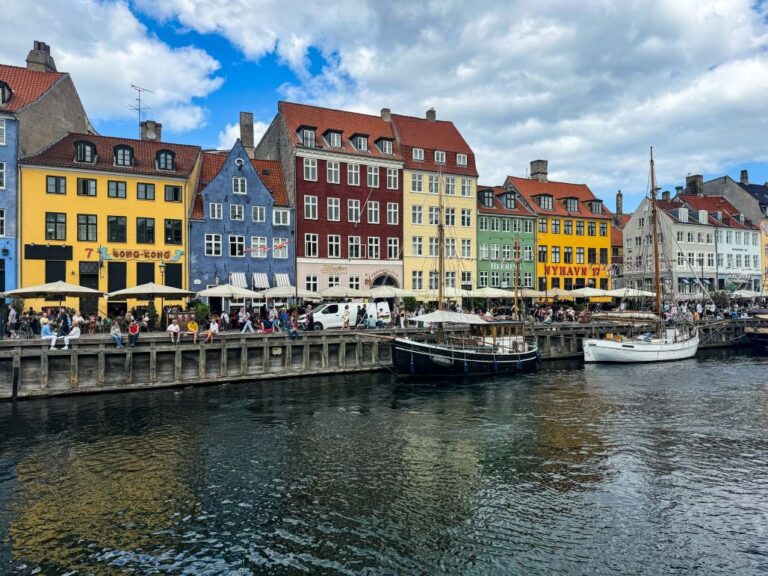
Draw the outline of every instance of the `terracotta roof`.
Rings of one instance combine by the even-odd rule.
[[[548,181],[542,181],[511,176],[508,176],[505,182],[505,186],[512,185],[519,191],[538,215],[550,216],[596,218],[603,218],[607,219],[611,217],[610,213],[603,203],[601,214],[593,214],[584,203],[593,200],[599,200],[585,184],[576,184]],[[553,210],[541,209],[536,198],[541,195],[553,195]],[[579,212],[568,212],[565,207],[565,198],[577,198]]]
[[[284,118],[294,146],[302,148],[298,132],[301,127],[310,127],[315,129],[315,149],[321,149],[327,152],[341,152],[371,158],[402,160],[391,123],[383,120],[378,116],[281,101],[278,104],[278,111]],[[333,148],[327,145],[323,137],[327,131],[341,131],[341,148]],[[360,151],[351,144],[350,139],[355,134],[368,136],[368,151]],[[394,154],[383,154],[375,144],[380,139],[392,140]]]
[[[4,104],[0,105],[0,111],[16,112],[28,105],[33,103],[45,94],[56,82],[68,74],[59,72],[44,72],[32,71],[22,67],[0,65],[0,81],[7,83],[13,93],[9,101]]]
[[[196,146],[102,136],[90,134],[70,133],[36,156],[24,158],[20,163],[47,166],[133,174],[149,175],[161,177],[178,177],[187,178],[193,171],[201,147]],[[86,141],[95,145],[97,158],[95,163],[75,162],[75,142]],[[114,166],[114,147],[125,144],[133,149],[134,161],[132,166]],[[175,170],[161,170],[156,167],[156,153],[162,150],[169,150],[175,154]]]
[[[702,210],[706,210],[709,215],[709,220],[710,224],[718,226],[725,226],[737,228],[756,229],[752,222],[746,219],[744,223],[736,219],[736,215],[740,213],[738,209],[723,196],[700,196],[693,194],[678,194],[677,199],[690,207],[693,211]],[[716,212],[721,212],[722,217],[719,221],[711,215]],[[697,215],[693,212],[688,214],[695,219]]]
[[[623,246],[623,230],[614,225],[615,226],[611,226],[611,246]]]
[[[392,121],[401,146],[401,151],[407,167],[416,170],[439,171],[455,174],[463,174],[473,176],[478,176],[473,151],[452,122],[392,114]],[[434,160],[434,150],[446,152],[446,163],[437,165]],[[413,160],[413,148],[420,148],[424,150],[424,161]],[[458,153],[467,155],[467,166],[458,166],[455,158]]]
[[[514,209],[510,209],[506,207],[500,196],[510,191],[501,186],[478,186],[478,212],[491,215],[493,214],[531,217],[536,216],[525,204],[517,199],[516,200]],[[481,201],[480,192],[488,190],[492,190],[494,194],[494,201],[492,207],[485,206]]]
[[[265,186],[271,193],[275,201],[275,205],[282,206],[289,206],[290,204],[285,184],[281,165],[279,161],[253,159],[252,162],[257,172],[260,179]]]

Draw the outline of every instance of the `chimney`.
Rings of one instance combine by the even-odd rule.
[[[426,120],[434,122],[436,119],[436,111],[433,106],[432,108],[428,109],[426,113]]]
[[[686,177],[686,194],[694,194],[698,196],[703,196],[704,189],[703,186],[703,175],[691,175]]]
[[[683,194],[683,186],[678,185],[678,186],[675,187],[676,195],[678,196],[682,194]]]
[[[249,112],[240,112],[240,117],[239,121],[240,129],[240,140],[247,153],[250,158],[254,158],[254,126],[253,113]]]
[[[141,140],[154,141],[158,142],[161,141],[161,136],[162,124],[156,122],[151,120],[145,120],[140,123]]]
[[[623,195],[620,189],[617,193],[616,196],[616,216],[620,219],[623,214]]]
[[[670,200],[670,191],[665,190],[665,191],[662,192],[662,195],[661,200],[669,202]]]
[[[543,182],[547,182],[548,166],[548,160],[535,160],[530,162],[530,179],[537,180]]]
[[[748,185],[749,183],[748,170],[744,169],[740,171],[740,183],[743,185]]]
[[[386,122],[390,122],[391,120],[391,110],[388,108],[382,108],[380,113],[381,115],[381,119]],[[429,112],[428,114],[427,118],[428,116],[429,118]],[[434,120],[434,118],[431,119]]]
[[[56,72],[57,70],[54,60],[50,54],[50,46],[43,42],[39,41],[33,41],[33,48],[28,54],[26,61],[28,70],[42,72]]]

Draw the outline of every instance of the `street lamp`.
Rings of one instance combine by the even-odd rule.
[[[164,281],[166,265],[164,262],[160,262],[159,267],[161,278],[161,285],[165,285]],[[164,298],[161,294],[161,306],[160,317],[161,327],[164,326],[163,316],[164,314]]]

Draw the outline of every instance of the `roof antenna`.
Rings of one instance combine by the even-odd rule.
[[[139,138],[141,138],[141,128],[142,112],[151,109],[150,107],[146,106],[142,107],[142,93],[145,92],[152,94],[155,92],[139,86],[134,84],[130,84],[131,88],[137,91],[137,95],[136,99],[137,105],[128,107],[129,109],[138,112]]]

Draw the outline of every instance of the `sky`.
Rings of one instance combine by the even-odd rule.
[[[163,122],[163,140],[215,148],[230,147],[237,135],[239,111],[253,111],[257,140],[272,120],[280,99],[376,114],[385,106],[396,113],[421,116],[432,106],[440,119],[453,121],[475,152],[482,185],[501,185],[506,175],[527,176],[530,160],[547,159],[551,180],[585,183],[613,210],[616,190],[623,191],[625,212],[634,209],[648,189],[648,154],[653,145],[658,183],[666,190],[685,183],[686,174],[702,174],[708,179],[727,174],[738,180],[741,169],[749,169],[750,182],[768,182],[768,0],[549,0],[543,1],[377,0],[141,0],[125,1],[103,0],[4,0],[0,21],[0,62],[22,66],[34,39],[48,42],[59,70],[71,73],[93,125],[100,134],[129,137],[139,135],[133,84],[147,89],[145,118]]]

